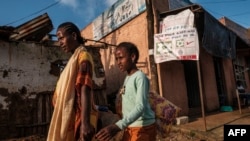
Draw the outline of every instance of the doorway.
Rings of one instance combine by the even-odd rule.
[[[225,84],[224,81],[225,81],[224,77],[224,73],[223,68],[222,59],[217,57],[213,57],[214,66],[216,79],[217,92],[218,94],[220,107],[223,106],[224,106],[228,104],[227,101],[227,97],[224,84]]]
[[[185,79],[186,83],[188,99],[188,105],[190,110],[189,111],[189,116],[196,115],[201,113],[201,103],[200,99],[199,84],[198,76],[197,67],[196,61],[182,61],[184,66]]]

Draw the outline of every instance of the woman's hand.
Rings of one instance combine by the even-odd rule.
[[[95,133],[95,129],[94,126],[93,126],[90,124],[82,124],[80,132],[80,141],[91,141]]]

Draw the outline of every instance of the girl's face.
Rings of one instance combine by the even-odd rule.
[[[64,52],[73,52],[75,48],[75,46],[76,38],[75,33],[69,34],[64,31],[64,29],[58,29],[57,33],[56,33],[58,40],[59,43],[61,47]]]
[[[126,72],[130,72],[133,66],[132,57],[134,55],[130,55],[124,47],[118,47],[115,51],[115,58],[117,62],[118,68],[123,72],[128,71]]]

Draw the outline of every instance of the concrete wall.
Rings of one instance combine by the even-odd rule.
[[[51,105],[51,102],[49,98],[49,95],[52,95],[58,76],[51,74],[51,63],[59,59],[63,59],[63,60],[68,58],[68,54],[64,54],[59,47],[46,47],[38,44],[30,43],[10,43],[1,41],[0,44],[0,129],[1,133],[0,135],[0,139],[13,137],[20,136],[21,132],[18,127],[20,125],[31,125],[37,123],[46,121],[50,121],[50,115],[44,113],[45,108],[46,109],[50,107],[45,105]],[[40,95],[48,95],[48,97],[42,103]],[[42,115],[43,113],[46,119],[42,120]]]

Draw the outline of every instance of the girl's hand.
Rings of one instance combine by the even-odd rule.
[[[95,137],[100,141],[108,141],[112,139],[120,130],[121,132],[121,130],[117,125],[113,124],[111,125],[110,125],[102,129],[97,133]]]

